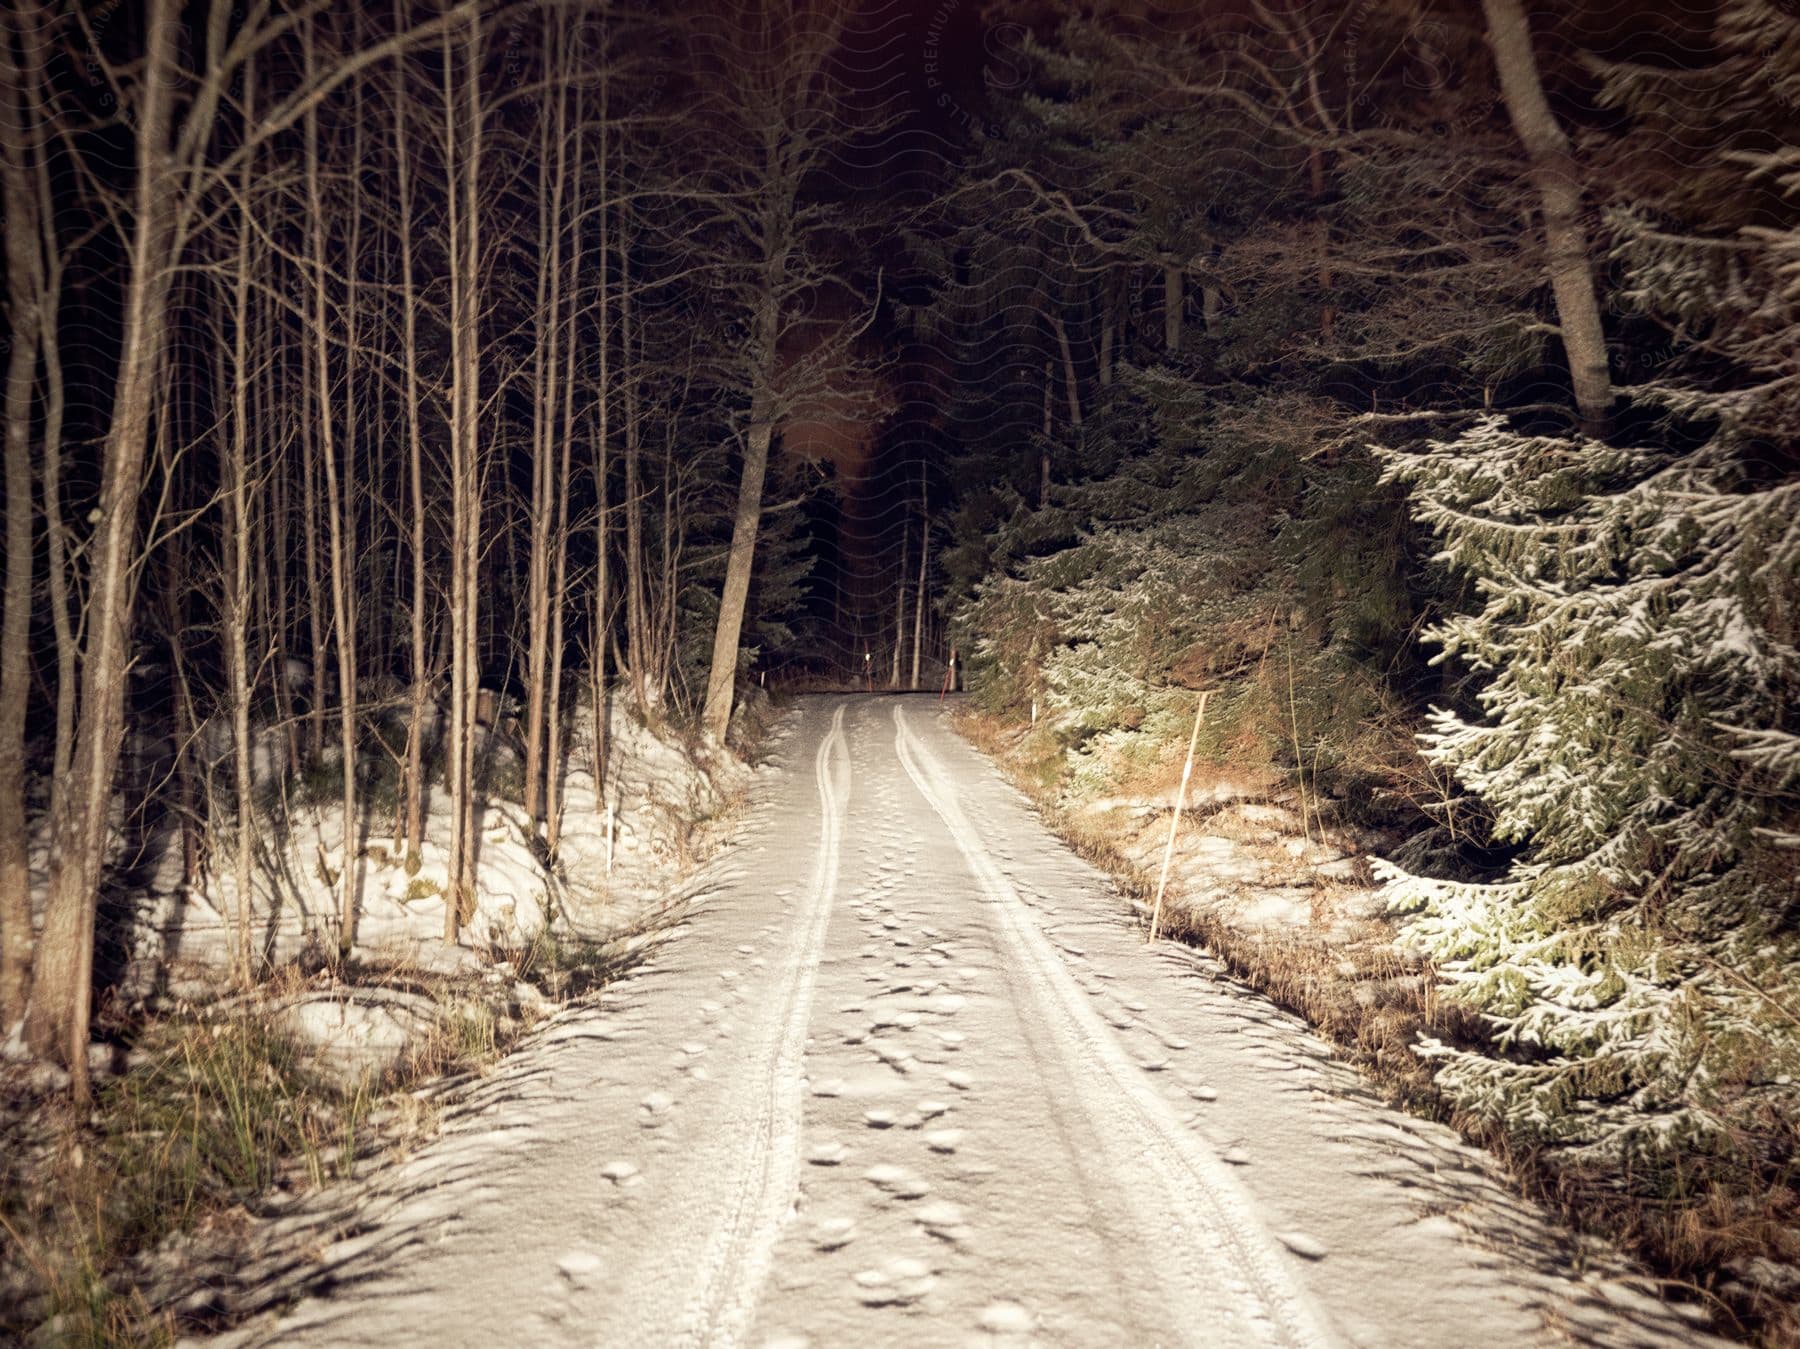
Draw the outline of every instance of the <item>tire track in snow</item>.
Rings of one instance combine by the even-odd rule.
[[[897,754],[909,777],[947,828],[999,918],[1003,934],[1040,1005],[1044,1025],[1065,1044],[1069,1063],[1089,1082],[1079,1104],[1091,1113],[1097,1134],[1113,1142],[1115,1179],[1147,1231],[1163,1234],[1146,1253],[1159,1272],[1176,1323],[1190,1327],[1196,1342],[1219,1344],[1223,1309],[1239,1336],[1289,1346],[1334,1344],[1335,1340],[1304,1289],[1287,1273],[1285,1256],[1255,1216],[1254,1206],[1209,1147],[1185,1127],[1100,1019],[972,827],[942,766],[909,726],[902,705],[893,706]]]
[[[743,1162],[735,1189],[700,1255],[697,1278],[675,1344],[729,1346],[741,1343],[750,1330],[780,1231],[792,1212],[799,1187],[803,1065],[817,971],[837,885],[841,850],[850,792],[850,760],[844,726],[846,704],[839,704],[814,759],[822,832],[805,905],[795,924],[796,937],[774,986],[784,991],[782,1001],[764,1023],[775,1033],[757,1056],[765,1071],[746,1066],[743,1080],[767,1084],[748,1110],[738,1150]]]

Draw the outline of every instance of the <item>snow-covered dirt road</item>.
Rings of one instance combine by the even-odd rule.
[[[1490,1160],[1443,1129],[1383,1108],[1307,1029],[1185,947],[1148,947],[1106,879],[1063,847],[925,698],[806,699],[754,792],[735,844],[709,866],[704,891],[649,962],[593,1006],[559,1017],[497,1073],[433,1143],[373,1184],[352,1233],[314,1253],[300,1301],[233,1334],[235,1342],[332,1345],[956,1344],[994,1339],[1069,1345],[1698,1343],[1696,1323],[1655,1301],[1607,1250],[1572,1239],[1508,1191]]]

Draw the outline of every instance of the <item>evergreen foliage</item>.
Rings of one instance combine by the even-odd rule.
[[[1418,914],[1407,933],[1431,953],[1455,994],[1490,1018],[1502,1056],[1426,1045],[1445,1060],[1438,1081],[1464,1106],[1539,1139],[1607,1153],[1726,1142],[1734,1124],[1799,1105],[1800,1039],[1783,995],[1800,973],[1792,849],[1800,813],[1791,760],[1797,668],[1791,617],[1800,594],[1800,482],[1746,488],[1738,446],[1726,430],[1695,451],[1676,456],[1515,432],[1496,417],[1424,454],[1389,454],[1390,474],[1413,485],[1418,511],[1443,542],[1442,560],[1477,577],[1482,607],[1444,619],[1428,634],[1482,677],[1479,719],[1437,709],[1423,738],[1427,755],[1493,808],[1496,836],[1529,846],[1500,884],[1424,879],[1387,866],[1391,902]]]

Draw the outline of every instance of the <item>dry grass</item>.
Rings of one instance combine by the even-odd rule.
[[[1632,1173],[1568,1165],[1546,1149],[1458,1111],[1437,1091],[1431,1067],[1412,1050],[1422,1035],[1469,1048],[1488,1043],[1483,1023],[1464,1007],[1443,997],[1433,970],[1396,949],[1391,925],[1379,920],[1354,924],[1350,938],[1327,941],[1321,928],[1337,919],[1331,886],[1322,886],[1315,902],[1315,927],[1275,932],[1234,924],[1227,914],[1178,901],[1165,908],[1164,929],[1170,937],[1212,952],[1243,982],[1306,1019],[1362,1069],[1393,1104],[1454,1126],[1466,1139],[1495,1153],[1525,1193],[1580,1230],[1605,1236],[1641,1258],[1673,1290],[1683,1290],[1710,1309],[1720,1330],[1765,1347],[1800,1345],[1800,1298],[1731,1284],[1728,1270],[1759,1258],[1800,1264],[1800,1181],[1792,1161],[1800,1152],[1796,1121],[1769,1121],[1766,1133],[1740,1140],[1734,1156],[1671,1155]],[[959,730],[1033,800],[1047,824],[1085,858],[1111,874],[1143,918],[1157,878],[1126,851],[1117,821],[1061,804],[1062,753],[1041,731],[967,706],[955,718]],[[1165,800],[1179,777],[1179,762],[1114,775],[1121,793]],[[1294,864],[1285,854],[1271,853],[1271,864]]]
[[[130,1028],[131,1062],[126,1071],[102,1083],[93,1112],[77,1116],[57,1099],[33,1101],[21,1095],[0,1116],[0,1343],[148,1347],[172,1343],[184,1324],[167,1306],[154,1305],[142,1282],[153,1252],[188,1233],[224,1240],[221,1227],[251,1227],[250,1214],[275,1194],[296,1195],[351,1176],[371,1157],[400,1157],[436,1132],[437,1108],[417,1093],[419,1084],[486,1072],[530,1025],[534,1013],[513,1003],[507,985],[455,985],[441,981],[431,989],[440,1008],[434,1023],[387,1079],[340,1083],[319,1074],[285,1027],[280,1009],[298,993],[344,987],[331,972],[282,967],[252,994],[173,1012]],[[397,967],[353,971],[363,985],[407,986],[408,971]],[[523,953],[559,975],[568,956]]]

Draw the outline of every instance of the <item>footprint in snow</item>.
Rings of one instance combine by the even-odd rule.
[[[965,1215],[958,1205],[945,1201],[936,1201],[915,1211],[912,1215],[929,1234],[958,1245],[968,1238],[968,1227]]]
[[[996,1301],[983,1310],[978,1319],[978,1325],[982,1330],[995,1335],[1018,1335],[1029,1334],[1034,1327],[1034,1320],[1028,1311],[1017,1303],[1006,1301]]]
[[[565,1254],[557,1262],[557,1269],[564,1279],[577,1288],[587,1288],[603,1273],[604,1263],[598,1255],[586,1250],[575,1250]]]
[[[930,1192],[930,1185],[911,1171],[893,1164],[879,1164],[864,1171],[864,1178],[880,1189],[902,1199],[912,1199],[919,1198]]]
[[[944,1154],[954,1153],[965,1136],[965,1130],[954,1128],[928,1131],[925,1135],[926,1144],[932,1151]]]
[[[874,1108],[864,1112],[864,1119],[868,1126],[877,1129],[888,1129],[896,1122],[896,1115],[893,1110],[882,1108]]]
[[[836,1140],[823,1140],[811,1146],[806,1157],[811,1164],[822,1166],[835,1166],[840,1164],[848,1154],[848,1149],[844,1144]]]
[[[950,1086],[960,1091],[968,1091],[973,1085],[973,1077],[968,1073],[961,1070],[951,1070],[944,1075],[945,1082]]]
[[[1222,1160],[1230,1164],[1240,1166],[1248,1165],[1251,1159],[1248,1153],[1241,1148],[1233,1146],[1227,1149],[1220,1154]]]
[[[643,1183],[643,1179],[636,1165],[627,1160],[617,1160],[608,1163],[600,1169],[600,1175],[621,1188],[634,1187]]]
[[[936,1281],[930,1266],[922,1261],[907,1257],[893,1257],[877,1268],[860,1271],[853,1277],[858,1289],[858,1299],[866,1306],[907,1305],[917,1301],[931,1291]]]
[[[668,1093],[661,1091],[652,1091],[640,1101],[640,1124],[646,1127],[657,1127],[662,1123],[674,1104],[674,1100]]]
[[[919,1102],[916,1108],[919,1115],[927,1120],[945,1114],[950,1108],[948,1103],[932,1099]]]
[[[841,1079],[832,1078],[820,1081],[812,1086],[812,1094],[817,1097],[828,1098],[833,1098],[842,1096],[846,1088],[845,1082]]]
[[[838,1217],[825,1219],[815,1224],[811,1231],[811,1239],[815,1248],[821,1251],[830,1251],[838,1249],[849,1243],[856,1235],[855,1222],[849,1218]]]
[[[1287,1231],[1274,1234],[1289,1250],[1305,1259],[1317,1261],[1325,1258],[1329,1249],[1320,1241],[1306,1233],[1297,1231]]]

